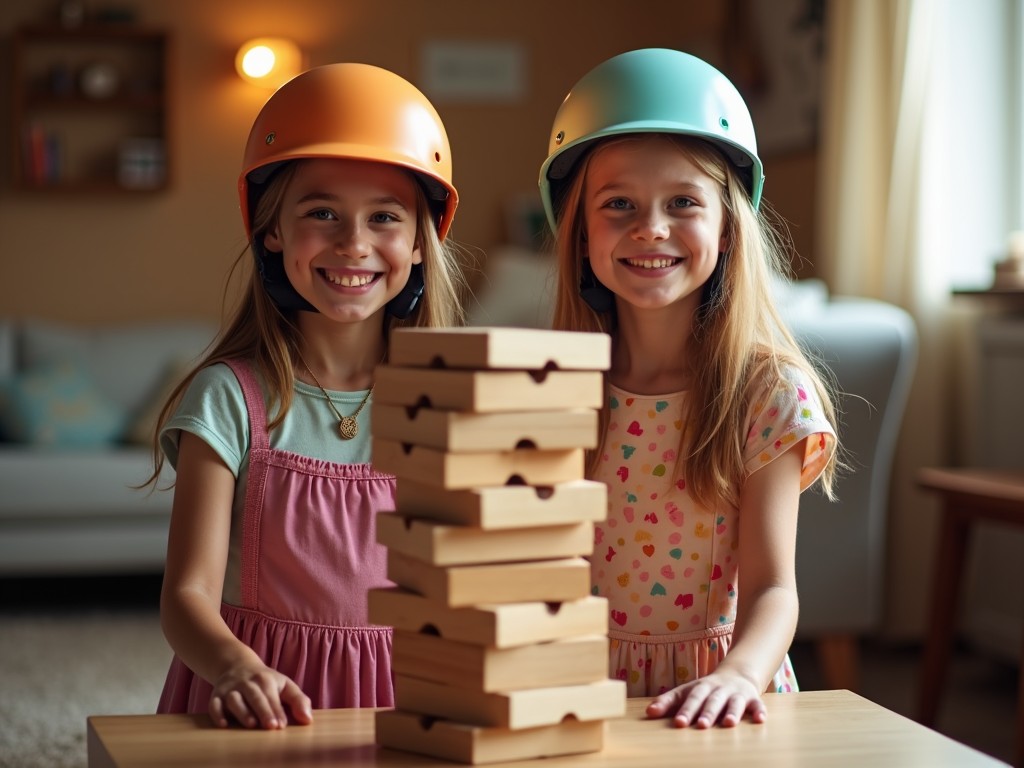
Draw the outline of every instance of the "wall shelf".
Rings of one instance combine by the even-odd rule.
[[[27,26],[14,31],[12,44],[13,186],[20,191],[75,193],[154,193],[169,187],[171,165],[169,74],[170,39],[166,31],[123,23],[108,23],[66,28],[58,26]]]

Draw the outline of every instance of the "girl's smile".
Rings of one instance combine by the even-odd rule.
[[[682,259],[657,255],[627,258],[622,260],[625,265],[639,271],[638,274],[651,274],[655,273],[658,275],[664,274],[663,270],[674,266],[682,262]]]
[[[382,273],[370,272],[332,271],[325,269],[320,269],[320,273],[333,285],[345,288],[362,288],[377,280]]]

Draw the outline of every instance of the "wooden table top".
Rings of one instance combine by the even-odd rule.
[[[732,729],[675,729],[665,720],[647,720],[642,713],[648,699],[629,699],[626,717],[608,721],[604,750],[595,753],[545,759],[537,764],[547,768],[581,767],[634,768],[713,766],[717,768],[773,768],[851,766],[874,768],[963,768],[1006,765],[846,690],[836,690],[767,695],[768,721],[760,726],[746,722]],[[180,766],[427,766],[458,765],[415,754],[377,747],[374,738],[374,709],[339,709],[316,711],[314,725],[290,727],[279,732],[213,728],[206,715],[152,715],[96,716],[88,718],[89,768]],[[534,760],[500,764],[525,768]]]

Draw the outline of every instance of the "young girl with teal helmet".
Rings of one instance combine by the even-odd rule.
[[[795,551],[799,494],[816,482],[831,497],[837,442],[829,389],[775,311],[771,285],[784,271],[786,249],[761,202],[763,174],[750,113],[735,87],[720,71],[694,56],[674,50],[648,49],[623,53],[597,66],[574,85],[556,114],[540,179],[541,196],[555,237],[558,272],[554,325],[558,329],[609,333],[613,343],[600,445],[590,456],[588,475],[609,485],[609,518],[596,528],[592,568],[593,591],[609,601],[610,676],[626,680],[628,696],[654,696],[646,712],[653,717],[672,716],[675,726],[734,726],[747,714],[755,723],[765,720],[762,693],[798,689],[787,654],[797,623]]]

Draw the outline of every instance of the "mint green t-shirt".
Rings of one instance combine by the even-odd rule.
[[[195,434],[209,444],[238,478],[240,469],[246,464],[249,445],[249,421],[240,384],[226,364],[214,364],[200,371],[190,384],[178,408],[161,433],[161,444],[172,466],[176,466],[178,441],[182,430]],[[359,432],[352,440],[342,439],[338,432],[338,420],[320,389],[296,380],[291,407],[283,422],[269,436],[270,448],[337,463],[369,463],[371,451],[369,402],[358,416]],[[352,415],[366,395],[366,391],[344,392],[328,390],[337,410],[344,415]],[[261,382],[266,401],[266,390]]]

